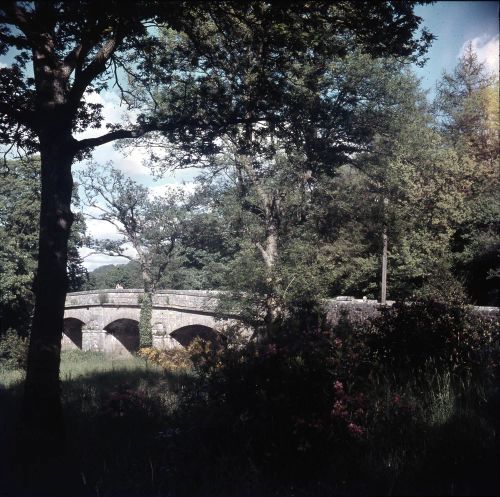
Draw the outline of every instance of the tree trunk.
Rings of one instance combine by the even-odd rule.
[[[381,305],[386,305],[387,289],[387,267],[388,247],[387,224],[387,207],[389,203],[389,199],[387,197],[383,199],[383,223],[384,221],[382,239],[383,244],[382,257],[382,263],[381,286]]]
[[[381,305],[386,305],[387,287],[387,253],[388,247],[387,230],[387,226],[384,224],[382,237],[383,241],[382,265],[381,286]]]
[[[281,310],[277,295],[276,280],[276,276],[275,271],[278,258],[278,215],[276,202],[270,202],[266,209],[266,230],[265,234],[266,238],[264,247],[259,246],[262,255],[266,266],[266,281],[268,288],[265,300],[265,321],[266,331],[269,337],[271,335],[275,322],[279,318]]]
[[[73,219],[70,209],[73,185],[71,166],[74,156],[71,146],[71,137],[66,140],[60,136],[52,135],[52,139],[40,140],[41,164],[41,200],[38,269],[35,280],[35,308],[29,347],[25,388],[23,416],[26,430],[32,438],[31,446],[44,452],[58,451],[64,432],[62,418],[59,372],[64,309],[68,282],[66,269],[67,263],[68,240]]]

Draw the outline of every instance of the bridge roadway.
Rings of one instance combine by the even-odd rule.
[[[62,348],[100,351],[115,356],[126,356],[139,348],[139,320],[142,290],[138,289],[111,289],[69,293],[66,299]],[[220,292],[203,290],[163,290],[156,293],[153,298],[152,323],[153,346],[159,349],[167,349],[187,345],[196,336],[210,339],[224,332],[224,328],[235,322],[234,318],[216,319],[216,307]],[[348,309],[350,320],[364,320],[378,313],[379,304],[372,300],[367,301],[348,297],[339,297],[325,301],[328,321],[333,324],[338,321],[343,309]],[[475,307],[474,311],[487,316],[500,316],[500,310],[496,307]]]

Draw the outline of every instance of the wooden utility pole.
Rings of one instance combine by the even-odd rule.
[[[384,197],[383,204],[383,215],[384,221],[382,239],[383,243],[382,262],[381,288],[381,305],[386,305],[387,287],[387,258],[388,246],[387,227],[386,212],[386,208],[388,204],[388,199]]]

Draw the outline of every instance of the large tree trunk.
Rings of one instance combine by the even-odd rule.
[[[26,428],[32,436],[38,437],[50,445],[34,443],[40,450],[57,451],[63,432],[59,373],[61,341],[63,330],[63,318],[68,281],[66,268],[67,260],[68,240],[73,219],[70,208],[73,184],[71,166],[74,156],[71,146],[71,137],[65,138],[54,134],[49,138],[40,142],[41,161],[41,203],[38,269],[35,280],[35,309],[30,340],[25,387],[24,406],[24,417]]]
[[[265,327],[268,337],[272,334],[275,323],[281,315],[282,311],[278,298],[276,276],[276,267],[279,256],[279,229],[281,218],[281,203],[278,195],[274,192],[268,192],[262,185],[253,167],[251,157],[247,154],[240,155],[236,170],[238,181],[242,196],[245,196],[245,188],[241,170],[245,171],[249,181],[256,192],[259,200],[259,205],[247,204],[246,208],[254,212],[256,211],[265,225],[265,237],[264,244],[256,243],[264,262],[266,270],[266,279],[267,291],[264,302],[265,322]],[[247,141],[251,144],[251,130],[247,130]]]

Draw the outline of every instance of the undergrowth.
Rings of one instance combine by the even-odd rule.
[[[477,322],[464,310],[424,302],[411,308],[395,308],[394,313],[363,326],[352,326],[346,317],[333,329],[319,317],[294,316],[278,325],[273,335],[242,348],[228,341],[211,347],[196,342],[188,351],[160,354],[148,349],[141,357],[113,360],[97,353],[63,352],[61,367],[62,391],[67,436],[65,457],[61,464],[61,478],[51,496],[164,497],[294,496],[428,494],[498,494],[497,466],[499,459],[500,399],[498,383],[498,324]],[[21,375],[0,376],[0,426],[14,427],[22,391]],[[22,482],[20,468],[10,468],[11,484]],[[13,495],[38,495],[20,484]],[[8,442],[7,431],[0,432],[0,442]]]

